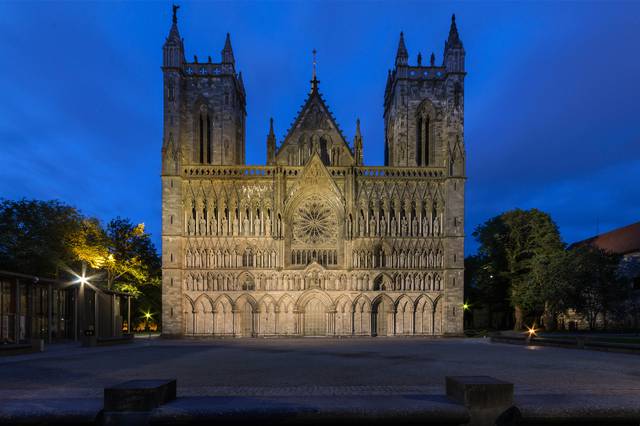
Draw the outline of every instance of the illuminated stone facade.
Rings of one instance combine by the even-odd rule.
[[[462,333],[465,154],[463,136],[464,50],[453,19],[442,65],[436,65],[433,56],[429,65],[410,65],[402,34],[393,71],[389,72],[385,96],[385,167],[363,166],[363,141],[358,123],[350,146],[321,96],[314,70],[310,92],[297,118],[280,144],[276,142],[272,122],[266,142],[267,166],[245,166],[245,90],[241,75],[236,73],[233,53],[228,35],[220,62],[186,61],[175,18],[163,49],[164,97],[164,131],[162,155],[162,182],[163,332],[168,335],[207,336],[341,336],[445,335]]]

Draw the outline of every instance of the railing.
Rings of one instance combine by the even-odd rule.
[[[197,165],[183,167],[183,176],[188,177],[238,178],[267,177],[271,177],[280,174],[286,177],[295,177],[300,175],[305,168],[302,166],[253,166],[237,165],[219,166]],[[330,175],[337,178],[346,177],[352,169],[356,177],[377,178],[407,178],[411,179],[434,178],[441,178],[445,177],[445,169],[436,167],[396,167],[374,166],[363,166],[359,167],[328,167],[327,169]]]

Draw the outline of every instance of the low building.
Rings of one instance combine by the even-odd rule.
[[[28,275],[4,271],[0,271],[0,345],[26,343],[36,339],[42,339],[48,343],[63,341],[79,341],[82,335],[90,334],[100,338],[120,337],[130,322],[130,295],[101,289],[90,284],[49,279]]]
[[[609,252],[617,254],[622,256],[619,269],[620,273],[625,277],[629,279],[633,289],[632,295],[628,302],[628,309],[629,315],[623,322],[617,325],[621,327],[639,329],[640,323],[640,221],[632,224],[609,231],[575,243],[570,246],[573,247],[588,244]],[[564,326],[569,329],[586,329],[588,326],[585,321],[573,312],[569,311],[564,316]],[[598,324],[602,325],[603,321],[599,319]]]

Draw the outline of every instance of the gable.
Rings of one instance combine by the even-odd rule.
[[[316,87],[314,87],[278,150],[276,154],[276,163],[280,165],[301,166],[306,164],[314,153],[318,154],[324,165],[331,166],[349,166],[354,164],[354,156],[333,116],[321,96]]]

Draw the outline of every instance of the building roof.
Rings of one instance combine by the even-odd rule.
[[[640,252],[640,222],[632,224],[606,232],[573,244],[573,245],[592,244],[604,250],[620,254],[627,254],[635,252]]]

